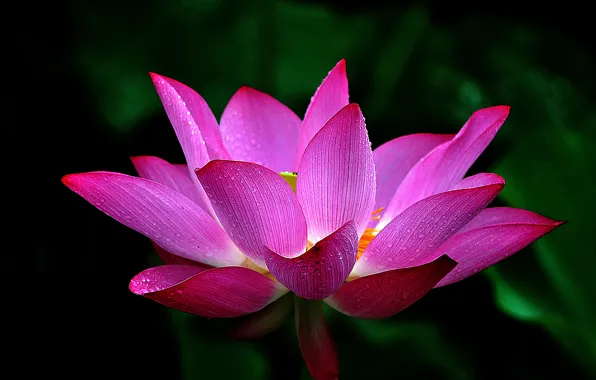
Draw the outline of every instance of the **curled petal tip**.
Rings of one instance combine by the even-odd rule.
[[[154,84],[157,84],[158,81],[162,79],[166,79],[165,77],[161,75],[154,72],[149,72],[149,75]]]
[[[72,174],[68,174],[61,177],[61,182],[65,185],[69,187],[70,187],[69,185],[71,181]]]

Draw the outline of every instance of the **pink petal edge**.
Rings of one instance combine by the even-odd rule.
[[[170,78],[154,73],[150,73],[151,78],[169,119],[173,127],[186,159],[189,175],[196,186],[200,198],[205,199],[205,194],[194,174],[195,169],[203,167],[208,161],[216,159],[230,159],[229,154],[224,146],[217,121],[205,100],[191,88],[182,83]],[[208,212],[213,216],[214,214],[211,205],[207,202]]]
[[[448,255],[459,263],[456,269],[451,272],[435,286],[439,287],[460,281],[493,265],[528,246],[543,236],[566,222],[557,221],[527,210],[507,207],[495,207],[486,209],[479,214],[459,232],[444,243],[436,250],[435,255],[444,254]]]
[[[414,303],[427,293],[446,275],[457,265],[455,261],[444,255],[434,261],[423,265],[409,268],[396,269],[368,276],[358,278],[345,284],[333,295],[324,301],[330,306],[348,316],[370,319],[380,319],[389,317],[400,312]]]
[[[244,86],[233,95],[222,114],[220,125],[223,141],[233,160],[253,162],[266,167],[276,172],[293,171],[301,120],[296,114],[283,104],[269,95],[252,88]]]
[[[414,203],[431,195],[446,191],[463,178],[466,172],[488,145],[504,122],[509,114],[510,106],[495,106],[476,111],[469,119],[455,137],[451,140],[438,146],[419,161],[408,173],[396,191],[390,203],[382,215],[376,228],[381,229],[408,207]]]
[[[376,174],[376,197],[374,210],[387,207],[392,197],[406,175],[417,162],[437,146],[448,141],[455,136],[452,134],[435,134],[422,133],[407,135],[392,140],[385,143],[373,150],[373,154]]]
[[[302,157],[296,184],[296,193],[307,222],[309,241],[315,243],[327,236],[350,220],[354,221],[358,236],[362,235],[371,218],[375,200],[375,173],[373,157],[363,116],[357,104],[349,104],[335,114],[311,141]]]
[[[304,254],[290,259],[282,257],[270,250],[265,256],[265,261],[268,269],[277,280],[298,296],[310,300],[321,300],[333,294],[344,282],[350,273],[356,261],[358,245],[358,238],[354,224],[351,220],[329,236],[320,241]]]
[[[404,268],[426,263],[435,258],[430,256],[436,249],[471,220],[493,200],[503,188],[505,182],[500,176],[490,173],[482,173],[462,181],[460,186],[454,186],[458,189],[437,194],[419,201],[400,214],[383,229],[377,235],[368,246],[354,267],[353,273],[361,276],[393,269]],[[463,188],[466,184],[480,187]]]
[[[218,218],[234,243],[257,265],[265,267],[263,256],[267,247],[285,257],[293,257],[303,253],[306,247],[306,223],[300,206],[291,188],[279,174],[257,164],[237,161],[224,161],[214,160],[196,172],[198,177],[210,199]]]
[[[144,235],[169,252],[182,257],[214,266],[220,266],[240,264],[245,260],[245,256],[238,250],[215,220],[191,200],[166,186],[150,180],[111,172],[91,172],[66,175],[61,179],[64,184],[110,217]]]
[[[224,146],[216,118],[203,98],[191,88],[182,83],[170,78],[154,73],[150,73],[151,78],[181,145],[191,171],[205,165],[209,160],[218,159],[229,159],[229,155]]]
[[[193,201],[209,214],[210,208],[209,202],[204,192],[198,191],[197,186],[189,174],[188,169],[186,165],[178,165],[171,164],[165,160],[154,156],[136,156],[130,158],[140,177],[152,180],[162,184],[180,193]],[[181,166],[185,169],[181,171]]]
[[[327,123],[329,119],[349,102],[348,85],[348,81],[346,73],[346,62],[342,58],[328,74],[316,91],[308,107],[302,124],[300,129],[296,154],[294,169],[293,171],[297,171],[304,152],[311,140],[322,127]]]
[[[129,287],[134,294],[142,295],[164,305],[181,311],[206,317],[219,318],[227,318],[240,316],[256,312],[277,299],[283,294],[285,289],[274,281],[251,269],[233,266],[206,270],[195,266],[177,265],[165,265],[148,269],[136,275],[131,281]]]

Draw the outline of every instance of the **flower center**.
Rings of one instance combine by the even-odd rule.
[[[281,172],[280,175],[290,186],[294,192],[295,194],[296,190],[296,186],[297,176],[298,173],[294,172]]]
[[[358,243],[358,249],[357,260],[361,257],[366,248],[379,232],[380,230],[370,227],[366,228],[361,238]],[[280,176],[288,183],[294,192],[296,192],[296,185],[297,177],[298,173],[294,172],[280,172]],[[371,220],[379,220],[383,207],[378,208],[380,209],[375,210],[372,214]],[[310,249],[314,244],[308,240],[306,250]]]

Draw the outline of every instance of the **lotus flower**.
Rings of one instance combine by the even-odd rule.
[[[438,134],[412,134],[389,141],[372,151],[362,113],[357,104],[349,104],[345,62],[341,60],[328,75],[314,95],[302,121],[291,110],[267,94],[243,86],[230,100],[218,124],[207,104],[191,87],[157,74],[150,74],[183,150],[187,165],[174,165],[156,157],[133,157],[133,163],[140,177],[110,172],[91,172],[64,176],[63,183],[109,216],[150,238],[166,264],[145,270],[131,279],[130,290],[167,306],[204,317],[235,317],[257,312],[291,290],[296,296],[296,321],[300,347],[309,370],[317,380],[339,377],[338,361],[331,337],[323,318],[321,300],[345,315],[362,318],[385,318],[400,312],[435,287],[455,283],[513,254],[561,224],[531,211],[506,207],[486,208],[506,184],[497,174],[483,173],[465,177],[466,172],[499,130],[510,112],[507,106],[490,107],[475,112],[456,135]]]

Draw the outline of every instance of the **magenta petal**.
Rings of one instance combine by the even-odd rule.
[[[213,205],[215,212],[223,227],[237,246],[252,260],[257,264],[264,267],[263,254],[268,247],[284,257],[292,257],[304,252],[306,245],[306,222],[295,195],[290,187],[279,174],[253,163],[215,160],[196,172],[198,177]]]
[[[266,94],[249,87],[242,87],[231,98],[222,115],[220,125],[224,143],[233,160],[253,162],[266,167],[276,172],[293,171],[301,120],[294,112],[274,98]]]
[[[339,363],[334,343],[330,332],[325,322],[322,307],[321,301],[307,301],[296,297],[295,306],[296,326],[300,350],[312,377],[317,380],[335,380],[339,379]]]
[[[186,158],[188,165],[191,170],[204,166],[209,160],[218,159],[228,159],[229,155],[224,146],[216,119],[204,99],[197,93],[189,87],[173,79],[157,74],[151,73],[151,77],[169,119],[173,126]]]
[[[261,309],[278,298],[283,292],[283,288],[274,281],[253,270],[242,267],[227,267],[210,269],[206,270],[195,266],[177,265],[166,265],[148,269],[136,275],[131,281],[129,287],[133,293],[144,296],[171,308],[189,313],[207,317],[222,318],[235,317],[255,312]]]
[[[409,268],[396,269],[356,279],[345,284],[332,296],[325,301],[337,310],[347,315],[360,318],[376,319],[387,318],[407,308],[427,293],[447,274],[457,265],[455,261],[444,255],[434,261],[423,265]]]
[[[389,205],[384,211],[378,226],[382,228],[398,214],[417,201],[434,194],[448,190],[463,178],[466,172],[491,141],[509,114],[509,106],[496,106],[476,111],[452,140],[438,146],[416,164],[405,177],[395,193]]]
[[[204,210],[209,212],[208,200],[205,194],[200,192],[189,174],[188,169],[186,165],[173,165],[160,158],[152,156],[137,156],[131,158],[132,162],[140,177],[152,180],[162,184],[178,192],[192,200]]]
[[[493,183],[478,187],[454,190],[437,194],[417,202],[400,214],[383,229],[377,235],[368,246],[354,268],[354,274],[363,275],[394,269],[409,267],[422,264],[430,261],[429,256],[433,254],[436,249],[471,220],[495,198],[504,186],[504,182],[500,176],[492,175],[494,179]]]
[[[374,208],[375,210],[381,207],[386,208],[399,185],[410,170],[420,159],[438,145],[450,140],[455,135],[449,134],[413,134],[400,137],[387,142],[376,148],[373,152],[376,174],[376,200]]]
[[[141,233],[169,252],[182,257],[214,266],[241,264],[245,257],[234,245],[215,220],[192,201],[179,193],[159,183],[146,179],[110,172],[91,172],[64,176],[61,182],[99,209],[119,222]]]
[[[346,73],[346,64],[343,58],[336,65],[328,74],[313,96],[306,112],[299,134],[296,158],[295,163],[295,168],[298,168],[303,154],[310,141],[315,135],[327,122],[331,117],[341,109],[348,104],[349,99],[348,90],[348,81]]]
[[[458,182],[449,189],[450,190],[470,189],[473,188],[487,186],[495,184],[499,184],[504,185],[505,183],[504,179],[500,176],[494,173],[479,173],[474,175],[467,177]]]
[[[358,246],[358,237],[354,224],[350,221],[329,236],[320,241],[304,254],[294,258],[283,258],[270,250],[265,256],[265,261],[268,269],[275,278],[298,296],[310,300],[321,300],[335,292],[344,282],[350,273],[356,261]]]
[[[440,281],[437,286],[443,286],[459,281],[488,267],[508,257],[529,245],[563,223],[546,217],[527,210],[505,207],[496,207],[484,210],[458,233],[453,236],[438,248],[436,254],[447,254],[459,263],[457,268]]]
[[[312,140],[304,154],[299,168],[296,186],[296,193],[307,221],[309,240],[314,243],[329,235],[350,220],[354,221],[358,235],[361,236],[371,219],[375,198],[375,173],[373,157],[363,116],[357,104],[350,104],[334,115]]]

